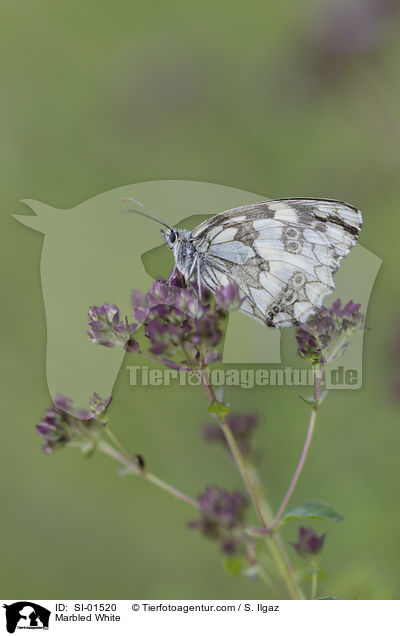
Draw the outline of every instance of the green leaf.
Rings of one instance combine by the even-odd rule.
[[[243,561],[241,556],[233,556],[231,557],[226,557],[224,560],[224,566],[228,573],[229,573],[234,576],[239,576],[242,570]]]
[[[301,396],[303,395],[298,395],[298,396],[302,401],[311,406],[317,403],[317,399],[316,401],[313,396],[307,397]]]
[[[89,458],[93,455],[96,448],[96,444],[91,441],[89,442],[80,444],[82,454],[84,458]]]
[[[304,397],[300,395],[298,397],[302,400],[307,404],[311,406],[316,405],[320,406],[328,394],[329,393],[327,390],[323,390],[325,391],[322,391],[318,399],[316,399],[312,396],[308,397]]]
[[[208,409],[208,412],[213,413],[220,417],[224,418],[230,411],[230,407],[216,400],[214,400],[211,404]]]
[[[304,518],[309,518],[325,520],[329,520],[333,522],[343,521],[344,517],[339,511],[329,504],[317,501],[309,501],[288,510],[283,517],[280,524],[286,523],[288,521]]]

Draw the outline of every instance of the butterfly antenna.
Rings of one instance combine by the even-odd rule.
[[[125,213],[135,213],[146,217],[152,219],[157,222],[171,230],[171,228],[168,224],[152,211],[152,210],[142,203],[136,200],[131,197],[123,197],[120,201],[129,201],[134,203],[140,206],[146,210],[151,216],[150,217],[147,215],[135,210],[128,210],[122,212]]]

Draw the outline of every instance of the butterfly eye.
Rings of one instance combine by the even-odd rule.
[[[170,230],[169,237],[169,241],[172,245],[176,240],[176,234],[174,230]]]

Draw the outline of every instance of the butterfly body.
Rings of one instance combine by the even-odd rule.
[[[162,232],[166,244],[173,252],[177,268],[189,284],[194,282],[212,292],[231,282],[236,282],[244,299],[241,311],[270,327],[286,326],[306,321],[322,303],[323,298],[334,289],[333,278],[342,258],[346,256],[355,243],[362,225],[362,216],[357,208],[339,201],[324,199],[291,198],[268,201],[248,205],[222,212],[206,220],[191,231],[172,228]]]

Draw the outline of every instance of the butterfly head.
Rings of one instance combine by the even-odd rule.
[[[166,230],[162,229],[161,228],[161,233],[164,241],[168,248],[172,250],[177,244],[179,240],[180,236],[180,235],[179,231],[175,228],[170,228]]]
[[[161,233],[163,237],[165,243],[169,249],[174,250],[181,241],[185,243],[185,239],[190,239],[191,232],[185,230],[173,228],[169,228],[166,230],[161,229]]]

